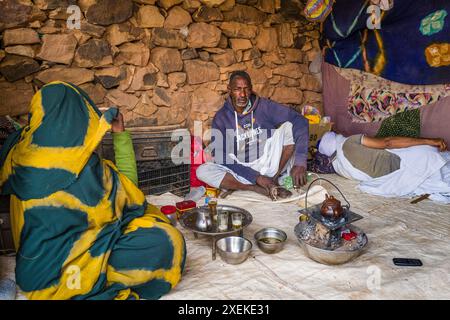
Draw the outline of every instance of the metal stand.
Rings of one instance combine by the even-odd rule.
[[[216,243],[217,239],[216,236],[212,236],[212,259],[213,261],[216,260]]]
[[[331,248],[332,241],[335,241],[341,238],[341,231],[346,228],[350,223],[354,222],[363,218],[363,217],[351,211],[350,210],[350,204],[337,186],[330,181],[326,179],[322,178],[318,178],[311,182],[306,192],[305,199],[305,208],[299,212],[306,214],[309,218],[325,227],[330,233],[327,245],[327,249]],[[337,219],[333,219],[325,218],[321,213],[321,204],[316,205],[308,208],[307,199],[308,194],[309,190],[314,183],[319,180],[323,180],[326,181],[336,188],[343,198],[347,204],[342,206],[344,212],[341,217]]]

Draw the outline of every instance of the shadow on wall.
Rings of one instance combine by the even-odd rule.
[[[291,21],[295,20],[304,19],[304,17],[300,14],[303,10],[307,1],[308,0],[281,0],[281,6],[280,13],[286,20]]]

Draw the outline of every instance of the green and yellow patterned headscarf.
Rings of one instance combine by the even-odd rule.
[[[0,177],[0,185],[3,189],[14,193],[21,199],[25,200],[45,196],[64,188],[73,183],[84,167],[106,132],[110,129],[112,120],[119,110],[112,108],[102,115],[90,98],[79,88],[67,83],[53,82],[36,93],[31,102],[29,125],[22,130],[20,138],[15,144],[5,161]]]

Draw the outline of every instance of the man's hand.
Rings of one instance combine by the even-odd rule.
[[[113,120],[111,123],[111,131],[114,133],[121,132],[125,131],[125,129],[123,117],[122,112],[121,114],[119,110],[117,117],[113,119]]]
[[[439,138],[435,138],[433,139],[429,139],[433,142],[432,143],[431,145],[437,147],[441,153],[447,150],[447,145],[444,140],[445,139]]]
[[[293,183],[294,187],[299,187],[304,186],[307,182],[306,172],[306,168],[304,166],[300,166],[296,165],[291,169],[290,174],[293,180]]]

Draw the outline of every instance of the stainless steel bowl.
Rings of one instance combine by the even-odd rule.
[[[303,241],[299,239],[299,243],[308,257],[315,261],[323,264],[332,265],[337,265],[346,263],[350,261],[359,256],[362,252],[363,248],[353,251],[331,251],[318,248],[314,247]]]
[[[241,237],[231,236],[217,240],[216,245],[217,250],[223,261],[230,264],[239,264],[245,261],[248,257],[251,251],[252,245],[251,241]]]
[[[263,252],[270,254],[276,253],[282,250],[287,239],[287,236],[285,232],[279,229],[270,227],[259,230],[254,236],[258,246]]]
[[[351,250],[328,250],[316,247],[310,244],[306,240],[302,239],[300,235],[302,230],[305,226],[305,223],[299,222],[301,223],[297,224],[294,231],[297,237],[300,246],[308,257],[317,262],[328,265],[336,265],[343,264],[352,260],[359,256],[367,247],[368,241],[366,234],[362,232],[362,230],[350,224],[348,227],[353,231],[357,232],[361,237],[361,241],[360,246]]]

